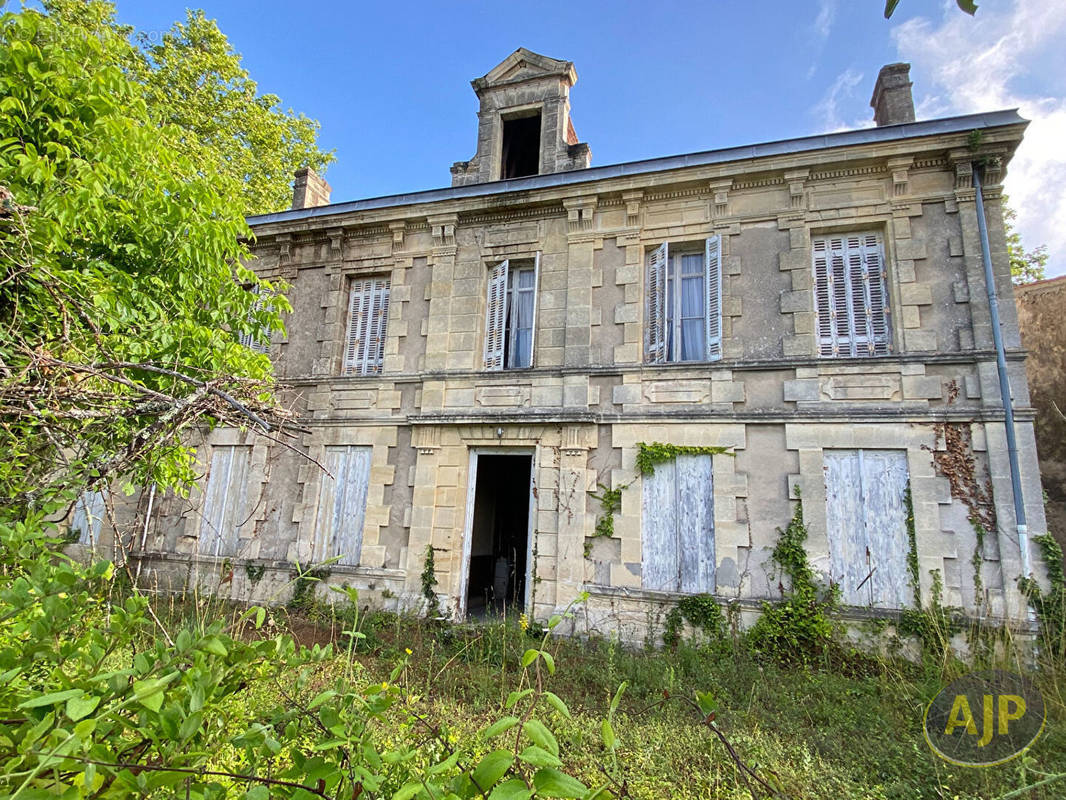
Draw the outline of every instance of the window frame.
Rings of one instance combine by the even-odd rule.
[[[240,537],[239,529],[248,521],[245,517],[248,500],[248,478],[252,449],[251,445],[231,444],[212,446],[200,515],[197,550],[200,556],[219,557],[236,556]],[[234,472],[234,461],[239,453],[241,457]],[[212,513],[214,507],[221,509],[217,515]],[[226,451],[230,454],[228,459],[221,458]],[[224,470],[225,478],[220,477],[220,470]]]
[[[889,288],[887,252],[883,230],[865,227],[858,230],[819,233],[811,236],[811,260],[815,342],[818,358],[875,358],[893,354],[892,303]],[[857,313],[855,300],[860,289],[863,303],[863,312]],[[846,315],[847,329],[843,333],[838,320],[842,311]],[[833,259],[840,253],[839,275]],[[844,283],[839,295],[835,288],[839,279]],[[861,274],[862,286],[856,286],[856,273]],[[843,247],[834,247],[834,241],[846,243]],[[872,280],[876,267],[876,280]]]
[[[490,267],[487,274],[485,325],[482,367],[486,370],[493,371],[532,369],[535,365],[536,341],[540,263],[541,251],[536,251],[530,264],[528,259],[505,259]],[[519,304],[514,300],[517,292],[528,292],[531,296],[528,363],[518,364]],[[532,286],[524,289],[517,287],[518,275],[529,272],[533,275]]]
[[[641,545],[642,589],[681,594],[716,593],[716,549],[714,479],[713,456],[709,454],[679,455],[669,461],[658,463],[653,473],[642,477],[641,506]],[[698,494],[692,490],[700,486],[704,491]]]
[[[724,338],[722,247],[722,235],[712,233],[703,243],[687,242],[674,245],[664,242],[648,252],[645,261],[645,318],[644,322],[645,364],[688,364],[711,363],[722,359]],[[702,250],[703,258],[703,320],[704,352],[701,358],[681,358],[683,341],[682,314],[683,282],[686,276],[683,267],[685,257],[699,254]]]
[[[348,281],[348,297],[341,362],[341,374],[345,376],[377,376],[383,373],[391,295],[391,275],[383,274],[351,276]]]

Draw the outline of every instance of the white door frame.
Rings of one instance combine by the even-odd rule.
[[[456,600],[456,621],[462,621],[466,618],[469,575],[477,481],[479,455],[521,455],[530,456],[530,480],[528,506],[527,537],[527,548],[523,604],[527,614],[531,614],[530,602],[533,576],[533,552],[535,501],[535,474],[538,446],[471,447],[469,453],[468,486],[459,578],[458,593]]]

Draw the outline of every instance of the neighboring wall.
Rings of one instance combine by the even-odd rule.
[[[1046,506],[1049,528],[1062,546],[1066,549],[1066,421],[1060,412],[1066,412],[1066,300],[1066,275],[1014,288],[1023,345],[1028,349],[1027,372],[1032,403],[1036,411],[1036,439],[1044,490],[1049,498]]]

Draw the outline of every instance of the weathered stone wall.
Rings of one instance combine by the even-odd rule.
[[[1029,353],[1026,365],[1029,389],[1036,412],[1035,426],[1037,450],[1039,454],[1043,487],[1048,499],[1047,508],[1049,527],[1061,545],[1066,549],[1066,421],[1059,411],[1066,411],[1066,326],[1063,321],[1066,314],[1066,275],[1014,288],[1022,340]]]
[[[981,579],[991,613],[1018,618],[1021,607],[1015,584],[1021,558],[1010,532],[1013,512],[984,283],[965,135],[954,133],[911,143],[870,144],[816,155],[791,155],[595,181],[259,225],[256,270],[293,284],[287,335],[272,346],[277,369],[309,429],[291,449],[255,442],[248,516],[230,579],[216,561],[195,556],[200,497],[166,500],[152,522],[150,579],[169,585],[210,585],[231,596],[271,597],[311,555],[324,447],[353,444],[371,448],[371,469],[360,566],[332,567],[331,581],[349,583],[385,607],[420,608],[425,548],[434,547],[438,597],[445,608],[461,613],[467,579],[472,467],[479,452],[518,452],[533,455],[534,501],[530,605],[538,618],[564,606],[585,588],[593,592],[581,624],[640,638],[669,597],[642,589],[641,478],[634,465],[640,441],[730,448],[712,459],[717,593],[752,609],[779,592],[768,558],[800,488],[811,533],[808,547],[817,571],[828,571],[823,451],[842,447],[904,450],[914,502],[921,587],[928,597],[932,569],[943,577],[946,603],[974,608],[976,585],[970,561],[977,540],[961,501],[933,465],[944,421],[972,427],[979,480],[989,479],[1000,528],[985,544]],[[652,365],[643,362],[647,254],[661,244],[700,243],[713,233],[723,237],[723,360]],[[887,357],[839,359],[818,357],[810,241],[823,233],[879,231],[885,247],[893,351]],[[482,370],[487,274],[502,259],[530,263],[540,258],[533,368],[492,372]],[[388,276],[391,292],[383,372],[372,376],[341,375],[350,281],[367,276]],[[1043,530],[1032,426],[1016,319],[1008,308],[1003,314],[1023,451],[1022,469],[1033,534]],[[998,186],[993,178],[986,189],[992,247],[1001,292],[1010,292]],[[597,481],[624,490],[613,539],[595,538]],[[237,432],[215,431],[207,445],[237,442]],[[267,570],[254,586],[246,582],[248,564]],[[1017,131],[985,136],[1007,148]]]

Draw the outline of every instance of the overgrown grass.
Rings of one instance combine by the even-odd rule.
[[[557,639],[552,646],[558,669],[548,688],[562,697],[573,711],[573,719],[552,719],[567,772],[591,784],[600,780],[607,755],[598,730],[613,693],[623,681],[628,684],[614,727],[620,742],[617,753],[632,798],[747,798],[752,796],[722,745],[700,724],[701,716],[679,701],[698,691],[712,691],[718,702],[717,722],[745,762],[764,775],[774,776],[784,796],[795,798],[994,798],[1037,781],[1039,773],[1066,773],[1066,737],[1061,668],[1050,664],[1030,673],[1042,690],[1048,704],[1048,725],[1032,750],[1020,759],[994,768],[968,769],[941,762],[926,746],[921,732],[924,708],[945,684],[968,668],[954,659],[916,664],[899,658],[875,658],[844,650],[834,661],[790,667],[754,654],[740,642],[712,641],[698,645],[682,640],[672,650],[628,649],[609,639]],[[363,637],[355,647],[356,676],[368,683],[385,680],[399,659],[409,661],[401,679],[421,715],[464,741],[501,714],[506,697],[521,671],[521,656],[537,637],[517,621],[459,626],[376,612],[356,614],[342,606],[316,606],[311,612],[274,610],[274,627],[288,630],[305,645],[337,643],[336,675],[347,669],[348,631],[356,618]],[[1023,796],[1031,800],[1062,797],[1064,782],[1032,790]],[[198,612],[172,603],[164,611],[172,618]],[[254,695],[261,702],[284,702],[266,688]],[[320,677],[324,684],[331,676],[329,668]]]

